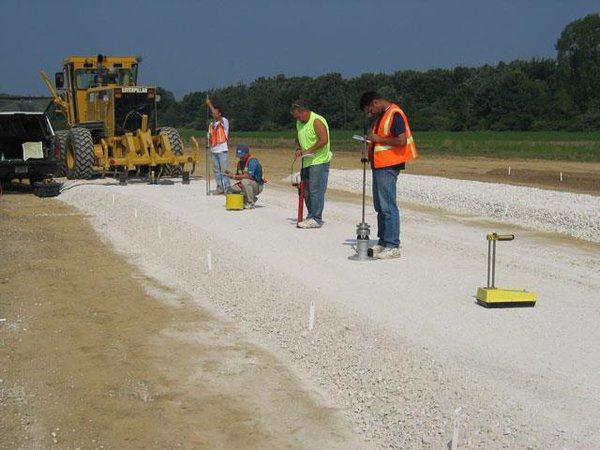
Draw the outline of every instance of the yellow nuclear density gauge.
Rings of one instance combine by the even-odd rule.
[[[495,287],[495,273],[496,241],[512,241],[516,237],[513,235],[501,235],[493,233],[486,236],[488,243],[488,257],[487,280],[487,286],[478,288],[476,296],[477,302],[481,305],[489,308],[498,307],[518,307],[535,306],[537,298],[536,294],[522,289],[504,289]]]
[[[231,193],[226,195],[226,202],[225,206],[227,210],[243,210],[244,208],[244,196],[241,194],[237,194]]]

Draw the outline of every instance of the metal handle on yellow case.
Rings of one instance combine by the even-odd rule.
[[[515,239],[515,235],[500,235],[496,233],[491,233],[493,234],[488,234],[486,237],[488,241],[511,241]]]
[[[496,241],[511,241],[515,239],[515,235],[500,235],[496,233],[487,234],[486,238],[488,241],[488,255],[487,278],[487,288],[495,288],[495,272],[496,250]]]

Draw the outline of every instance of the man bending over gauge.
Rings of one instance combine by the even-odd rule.
[[[236,155],[239,161],[237,165],[236,174],[232,174],[227,170],[224,172],[227,177],[239,182],[234,184],[230,188],[228,192],[237,193],[243,193],[244,197],[244,208],[253,209],[258,195],[262,192],[265,181],[263,178],[262,167],[260,163],[256,157],[250,154],[250,148],[246,145],[242,144],[237,147],[236,151]]]

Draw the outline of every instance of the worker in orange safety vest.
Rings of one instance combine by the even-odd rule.
[[[360,108],[366,115],[374,118],[369,138],[369,155],[372,171],[373,202],[377,215],[378,243],[371,249],[373,257],[380,259],[390,259],[400,257],[400,215],[396,198],[398,174],[405,169],[405,164],[416,158],[418,154],[406,114],[400,107],[373,91],[364,92],[360,100]]]
[[[222,115],[220,107],[214,105],[208,97],[205,102],[210,109],[213,119],[209,126],[208,133],[209,146],[211,151],[213,163],[213,170],[218,188],[212,194],[224,194],[229,190],[230,186],[229,178],[224,175],[228,167],[228,155],[229,125],[228,119]]]

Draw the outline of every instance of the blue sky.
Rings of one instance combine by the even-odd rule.
[[[479,65],[522,58],[555,57],[555,41],[566,24],[589,13],[600,12],[600,2],[596,0],[413,0],[361,1],[348,0],[246,1],[86,1],[54,1],[2,0],[2,13],[0,17],[0,92],[45,96],[46,91],[37,74],[41,67],[51,74],[59,69],[64,56],[72,54],[133,54],[142,56],[141,81],[149,85],[161,85],[180,97],[186,93],[282,73],[288,75],[315,75],[336,71],[346,77],[366,72],[392,72],[397,70]]]

